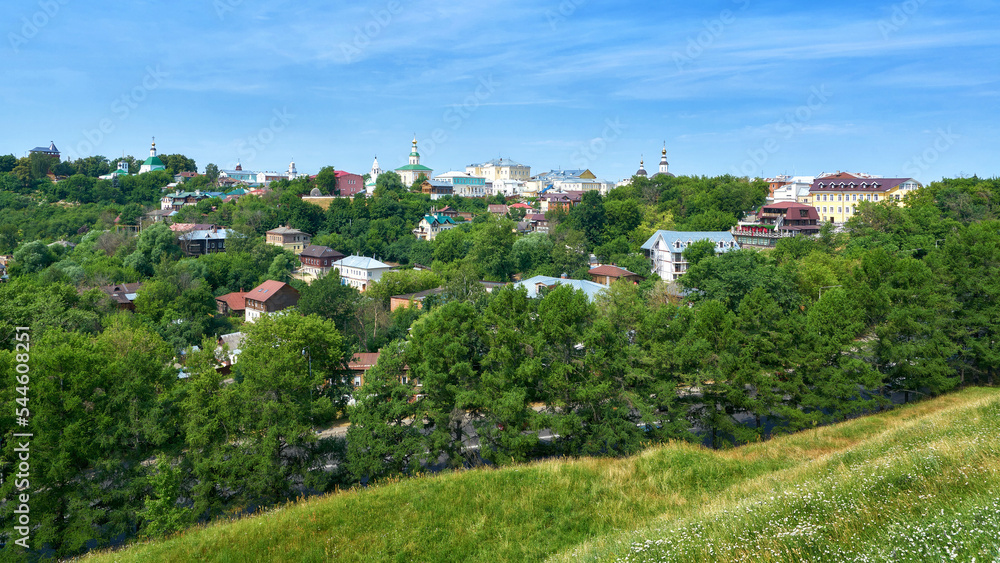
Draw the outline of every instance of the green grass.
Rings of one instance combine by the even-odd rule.
[[[196,528],[162,541],[135,545],[122,551],[94,555],[86,561],[490,561],[778,561],[919,561],[948,559],[990,561],[1000,558],[1000,390],[974,388],[886,413],[729,450],[713,451],[682,443],[655,446],[632,458],[546,461],[521,466],[424,476],[311,499],[247,519]]]

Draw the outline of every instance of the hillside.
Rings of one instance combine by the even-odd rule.
[[[725,451],[712,451],[681,443],[655,447],[627,459],[554,460],[497,470],[482,470],[425,476],[312,499],[251,518],[194,529],[171,538],[85,558],[89,562],[118,561],[536,561],[623,560],[632,561],[943,560],[996,560],[1000,547],[1000,389],[974,388],[877,415]]]

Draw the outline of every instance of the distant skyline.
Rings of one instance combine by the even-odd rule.
[[[808,3],[743,0],[692,3],[574,0],[471,3],[396,0],[330,5],[316,0],[284,1],[217,0],[131,3],[42,0],[7,7],[3,24],[5,80],[0,85],[4,129],[0,153],[24,157],[31,148],[55,143],[65,157],[130,154],[143,160],[155,135],[160,154],[181,153],[204,165],[280,171],[293,159],[300,172],[313,174],[326,165],[364,174],[377,154],[382,170],[404,166],[415,134],[423,163],[441,173],[502,156],[531,166],[533,174],[557,168],[590,168],[599,178],[615,181],[631,176],[644,158],[646,170],[655,170],[665,141],[671,172],[680,175],[814,175],[841,170],[930,181],[963,175],[1000,176],[1000,32],[1000,3],[975,0],[941,3],[925,1]]]

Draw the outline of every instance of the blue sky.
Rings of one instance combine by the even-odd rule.
[[[314,173],[327,164],[363,174],[377,154],[383,170],[404,165],[415,133],[424,163],[439,173],[500,156],[530,165],[533,172],[585,166],[609,181],[629,177],[642,158],[654,170],[665,140],[671,169],[675,174],[809,175],[842,170],[915,177],[924,182],[963,175],[1000,176],[1000,3],[992,1],[800,2],[742,0],[710,2],[612,2],[581,0],[459,3],[434,0],[357,2],[212,0],[170,2],[38,0],[6,7],[3,22],[0,154],[25,155],[30,148],[53,141],[65,155],[146,156],[152,135],[161,153],[178,153],[228,169],[240,160],[246,169],[282,171],[293,157],[300,172]]]

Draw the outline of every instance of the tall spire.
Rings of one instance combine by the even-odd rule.
[[[153,139],[152,140],[150,152],[150,157],[156,157],[156,153],[155,136],[151,138]]]
[[[665,140],[661,154],[661,159],[659,164],[659,168],[658,172],[664,174],[668,174],[669,172],[668,167],[668,163],[666,153]]]
[[[409,156],[409,164],[414,165],[419,164],[419,158],[420,156],[417,150],[417,140],[415,134],[412,143],[412,148],[411,152]]]

